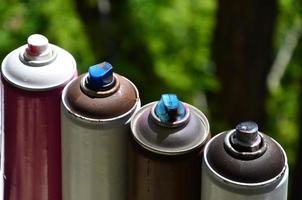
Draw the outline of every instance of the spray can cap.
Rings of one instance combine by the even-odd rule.
[[[259,149],[261,145],[262,140],[259,134],[258,130],[258,126],[255,122],[251,121],[247,121],[241,123],[236,126],[236,130],[233,136],[233,140],[232,141],[233,145],[240,149],[240,147],[243,148],[247,149],[249,151],[255,151]]]
[[[105,90],[111,88],[110,86],[112,86],[114,82],[113,69],[112,65],[110,63],[106,62],[102,62],[102,63],[89,67],[87,81],[87,87],[95,91]]]
[[[182,102],[178,100],[177,96],[174,94],[162,94],[160,99],[155,108],[155,114],[161,122],[166,123],[173,123],[179,121],[180,121],[185,118],[187,112],[185,107]]]
[[[235,130],[231,131],[226,135],[225,140],[225,146],[227,151],[234,156],[242,159],[246,159],[248,160],[257,158],[264,154],[267,148],[266,142],[264,140],[263,136],[258,130],[258,125],[254,122],[250,121],[246,121],[241,123],[237,125]]]
[[[29,36],[27,40],[27,48],[26,48],[23,56],[26,61],[45,61],[49,62],[50,59],[54,59],[55,55],[51,48],[50,47],[48,40],[46,37],[40,34],[34,34],[30,36]]]

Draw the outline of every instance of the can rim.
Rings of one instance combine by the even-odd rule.
[[[195,145],[186,148],[179,151],[180,150],[163,150],[159,148],[155,148],[152,146],[146,144],[138,138],[136,130],[134,126],[137,120],[136,119],[138,115],[150,107],[152,110],[154,104],[158,101],[154,101],[147,104],[142,107],[141,108],[132,118],[130,128],[131,126],[131,135],[137,143],[145,149],[158,154],[171,156],[176,155],[182,155],[193,151],[197,148],[201,147],[206,143],[210,132],[210,128],[209,123],[206,117],[200,110],[193,106],[184,102],[183,103],[194,111],[190,113],[196,112],[203,123],[206,130],[205,131],[204,137],[200,140],[200,142]]]
[[[34,83],[32,84],[24,84],[24,81],[19,82],[15,82],[14,78],[9,71],[7,66],[6,66],[10,56],[14,55],[18,55],[18,60],[20,64],[25,66],[29,66],[33,68],[38,69],[43,66],[34,66],[28,63],[24,63],[20,58],[20,53],[24,52],[26,45],[24,45],[15,49],[8,54],[6,55],[1,64],[1,74],[2,78],[12,85],[20,89],[28,91],[35,91],[40,92],[47,91],[64,86],[71,80],[75,77],[77,76],[77,71],[76,62],[73,56],[68,52],[60,47],[57,46],[53,44],[49,43],[50,49],[51,47],[53,51],[59,51],[65,53],[70,56],[71,63],[72,67],[70,70],[71,73],[68,72],[68,78],[67,76],[63,79],[62,79],[55,81],[49,82],[44,82],[42,86]],[[56,58],[60,57],[58,56],[59,52],[56,52],[55,57]],[[53,62],[46,62],[45,66]]]
[[[19,57],[20,61],[26,65],[33,66],[33,67],[37,67],[45,65],[50,63],[54,61],[52,60],[55,60],[57,56],[57,52],[55,50],[53,45],[49,44],[49,49],[50,49],[52,53],[51,57],[47,59],[42,61],[35,60],[29,61],[31,60],[26,60],[26,58],[24,54],[25,54],[26,50],[26,48],[22,49],[19,54]]]
[[[113,73],[113,78],[115,82],[115,86],[107,90],[103,91],[94,91],[90,89],[86,86],[86,82],[88,75],[88,73],[86,73],[82,78],[80,85],[81,89],[84,93],[89,96],[98,98],[99,97],[107,97],[114,93],[118,90],[120,86],[120,82],[116,75],[116,73]]]
[[[263,187],[268,185],[272,183],[277,181],[283,177],[288,167],[287,161],[287,157],[285,152],[281,145],[272,138],[270,138],[281,150],[282,153],[284,157],[285,164],[280,173],[274,177],[266,181],[259,182],[253,183],[248,183],[236,181],[226,178],[225,177],[221,175],[212,168],[207,158],[207,154],[209,149],[209,147],[214,140],[221,135],[225,133],[226,132],[222,132],[213,137],[206,145],[204,149],[203,156],[203,160],[206,165],[207,169],[208,169],[212,172],[212,176],[223,181],[224,183],[238,186],[250,188],[259,187]],[[263,135],[263,133],[259,132],[259,133]],[[233,131],[235,130],[231,130],[229,131]]]
[[[73,80],[68,83],[65,87],[62,92],[61,99],[63,105],[67,112],[75,118],[85,122],[93,123],[97,124],[102,123],[109,123],[119,119],[125,119],[125,124],[128,124],[130,121],[132,117],[131,115],[136,112],[136,110],[140,108],[141,103],[140,101],[138,89],[136,87],[130,80],[125,77],[120,75],[120,76],[128,81],[133,87],[135,91],[136,95],[136,101],[132,108],[128,111],[123,114],[116,117],[104,119],[101,119],[86,117],[76,113],[69,108],[65,100],[66,94],[67,91],[69,87],[76,79]],[[86,76],[86,75],[87,74],[83,75]],[[129,118],[129,119],[126,118],[130,117]]]

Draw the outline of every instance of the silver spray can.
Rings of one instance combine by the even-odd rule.
[[[62,107],[61,111],[62,123],[62,157],[63,169],[62,173],[63,179],[63,200],[81,200],[85,199],[94,200],[122,200],[127,198],[127,145],[130,129],[129,124],[132,116],[140,106],[140,101],[138,91],[132,82],[124,77],[112,72],[112,66],[106,62],[99,64],[90,67],[88,72],[70,83],[64,90],[62,96]]]
[[[200,200],[201,186],[201,171],[202,153],[205,145],[210,137],[208,120],[204,114],[196,108],[189,104],[179,101],[176,95],[172,94],[163,94],[159,102],[153,102],[144,106],[136,113],[131,122],[131,136],[129,148],[129,189],[128,200]]]
[[[214,137],[205,147],[202,174],[202,200],[287,200],[288,171],[288,167],[286,154],[280,145],[274,140],[268,136],[258,131],[258,127],[256,123],[252,122],[244,122],[237,125],[236,129],[221,133]]]

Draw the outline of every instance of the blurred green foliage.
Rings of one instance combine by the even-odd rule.
[[[90,64],[94,59],[93,55],[89,47],[86,36],[81,23],[74,6],[74,2],[71,0],[66,0],[62,1],[58,0],[47,0],[43,1],[35,0],[22,1],[12,0],[2,0],[0,4],[0,22],[1,26],[0,33],[0,58],[3,59],[5,55],[15,48],[25,44],[28,36],[34,33],[40,33],[46,35],[51,43],[54,43],[68,50],[75,56],[77,61],[80,66]]]
[[[200,1],[196,0],[188,1],[163,1],[129,0],[129,10],[136,28],[139,32],[139,39],[130,35],[124,37],[127,41],[124,42],[123,48],[127,48],[127,42],[135,43],[135,38],[143,41],[151,58],[151,65],[154,72],[163,82],[167,86],[167,90],[182,94],[182,99],[191,102],[198,92],[215,89],[217,83],[212,73],[210,57],[212,35],[215,22],[215,10],[216,6],[215,1],[207,0]],[[75,2],[71,0],[59,1],[61,0],[50,0],[40,1],[36,0],[20,1],[11,1],[7,0],[0,5],[1,14],[0,19],[3,29],[0,30],[1,47],[0,58],[4,58],[6,54],[16,47],[23,45],[26,41],[27,36],[33,33],[41,33],[47,36],[50,41],[66,49],[72,53],[76,59],[80,70],[84,73],[90,65],[100,62],[99,58],[92,50],[85,34],[85,30],[80,18],[75,7]],[[121,64],[118,71],[126,71],[128,66],[127,57],[119,57],[117,62]],[[96,1],[91,1],[92,6]],[[137,76],[145,76],[137,73]]]
[[[276,139],[285,148],[288,158],[290,166],[294,166],[296,161],[298,143],[297,142],[299,138],[299,126],[301,119],[299,119],[299,107],[301,103],[301,99],[299,99],[299,92],[302,88],[299,82],[302,74],[301,67],[302,62],[301,55],[302,50],[301,43],[301,38],[294,51],[290,61],[282,78],[279,87],[272,91],[267,101],[268,121],[268,133]],[[275,50],[276,52],[281,48],[288,33],[292,30],[301,27],[302,23],[301,19],[301,7],[298,0],[279,0],[279,13],[277,23],[277,29],[275,35]]]
[[[137,26],[140,30],[144,41],[152,57],[153,64],[156,75],[161,78],[171,91],[175,91],[180,94],[184,100],[191,102],[194,96],[201,91],[212,90],[218,87],[212,72],[210,59],[212,35],[214,29],[215,19],[215,10],[216,6],[215,1],[209,0],[174,1],[170,0],[164,1],[134,0],[130,0],[131,13],[135,16]]]

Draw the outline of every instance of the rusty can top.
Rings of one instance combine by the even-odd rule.
[[[82,75],[68,84],[63,90],[62,101],[64,106],[70,114],[79,119],[86,121],[99,123],[112,121],[118,119],[124,119],[126,124],[128,122],[131,116],[140,106],[140,101],[138,91],[134,84],[123,76],[116,74],[112,72],[112,67],[108,62],[104,62],[90,67],[88,73]]]
[[[14,50],[5,57],[2,63],[1,72],[5,80],[17,87],[25,90],[36,91],[43,91],[62,86],[72,79],[77,74],[76,69],[76,62],[72,55],[65,50],[55,45],[48,43],[48,39],[44,36],[39,34],[34,34],[28,37],[27,45],[22,46]]]
[[[182,102],[177,99],[176,95],[172,94],[163,94],[160,101],[150,103],[141,108],[133,117],[131,124],[132,136],[138,144],[147,150],[158,154],[167,155],[180,155],[197,149],[205,144],[209,136],[209,124],[205,115],[196,108],[191,105]]]
[[[283,176],[287,167],[287,160],[285,152],[278,143],[268,136],[258,131],[258,127],[256,123],[252,122],[244,122],[237,125],[236,129],[224,132],[215,136],[206,146],[204,152],[204,162],[214,176],[222,180],[227,183],[242,186],[255,186],[253,187],[268,185],[277,181]]]

